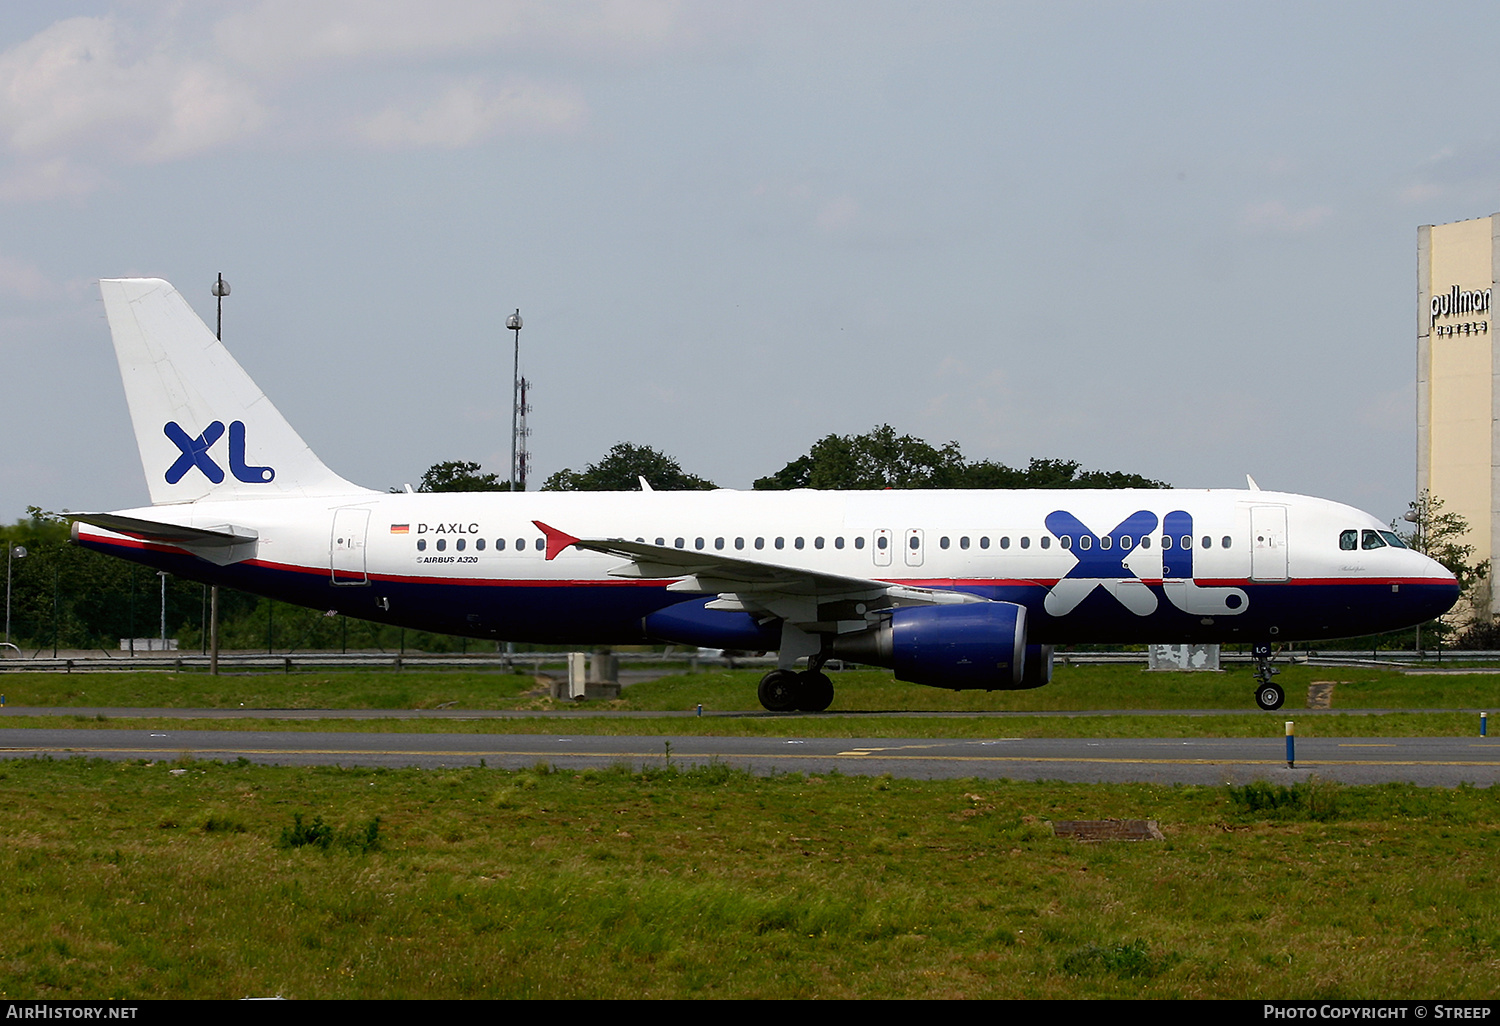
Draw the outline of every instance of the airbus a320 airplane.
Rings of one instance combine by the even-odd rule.
[[[1259,658],[1257,702],[1272,710],[1284,701],[1268,661],[1271,644],[1368,634],[1415,625],[1447,611],[1459,595],[1455,577],[1365,512],[1322,499],[1257,490],[871,491],[388,494],[350,484],[321,462],[171,285],[155,278],[100,282],[152,504],[119,512],[71,514],[76,543],[185,577],[364,619],[469,637],[561,644],[673,643],[779,653],[778,667],[761,680],[758,697],[768,710],[824,710],[834,697],[823,663],[832,657],[891,668],[900,680],[949,689],[1023,689],[1050,681],[1053,645],[1071,643],[1251,642]]]

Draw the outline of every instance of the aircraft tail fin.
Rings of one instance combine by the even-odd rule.
[[[264,497],[343,495],[367,491],[334,474],[318,458],[174,288],[161,279],[105,279],[100,284],[137,441],[153,504]]]

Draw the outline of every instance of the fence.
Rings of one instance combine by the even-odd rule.
[[[461,669],[566,674],[568,651],[553,652],[456,654],[452,653],[310,652],[283,655],[260,653],[220,653],[220,671],[280,671],[287,673],[324,669]],[[203,655],[167,652],[112,655],[101,649],[52,658],[0,648],[0,671],[52,671],[79,672],[141,670],[208,670],[209,659]],[[1279,653],[1274,660],[1284,665],[1352,665],[1389,668],[1433,665],[1500,663],[1500,651],[1382,652],[1324,651]],[[622,670],[668,667],[677,670],[774,668],[776,656],[728,656],[715,651],[612,653]],[[1056,666],[1117,664],[1146,666],[1148,654],[1144,652],[1057,652],[1054,658]],[[1220,664],[1248,665],[1255,660],[1247,653],[1221,653]],[[834,671],[861,667],[831,659],[823,668]]]

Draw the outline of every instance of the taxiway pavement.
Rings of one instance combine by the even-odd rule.
[[[1493,738],[1297,738],[1295,766],[1287,767],[1283,736],[1248,739],[1023,739],[998,735],[986,739],[812,738],[796,736],[792,720],[787,734],[778,737],[612,736],[573,734],[398,733],[16,728],[0,729],[0,757],[99,757],[113,759],[245,759],[266,764],[433,768],[483,765],[500,768],[524,768],[543,762],[559,768],[663,765],[669,758],[677,767],[721,763],[763,774],[799,772],[897,776],[923,779],[962,778],[1171,783],[1215,785],[1263,779],[1287,784],[1314,775],[1350,784],[1409,782],[1425,786],[1492,785],[1500,781],[1500,741]]]

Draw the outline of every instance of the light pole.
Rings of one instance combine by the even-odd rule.
[[[161,651],[166,651],[166,588],[168,575],[166,571],[157,571],[161,584],[160,629]]]
[[[1414,525],[1414,532],[1413,539],[1416,549],[1424,555],[1428,555],[1425,533],[1427,517],[1427,508],[1424,501],[1425,497],[1425,492],[1423,497],[1419,497],[1417,504],[1404,515],[1404,520]],[[1421,634],[1421,623],[1415,627],[1414,650],[1418,653],[1422,653]],[[1439,648],[1439,658],[1441,655],[1441,648]]]
[[[520,406],[519,351],[519,332],[524,324],[517,308],[514,314],[507,319],[506,327],[514,332],[513,393],[512,439],[510,473],[510,491],[517,491],[518,468],[517,463],[518,437],[518,419]]]
[[[518,466],[518,438],[521,390],[519,372],[519,333],[524,323],[518,309],[507,319],[506,327],[514,333],[512,437],[510,468],[510,490],[513,494],[517,490]],[[507,642],[506,649],[507,655],[514,653],[514,642]]]
[[[212,293],[217,299],[216,339],[222,340],[222,298],[230,294],[230,287],[223,277],[222,272],[220,272],[213,287]]]
[[[10,645],[11,637],[10,627],[11,623],[11,594],[12,564],[15,559],[24,558],[27,554],[25,547],[18,545],[8,546],[7,555],[7,579],[5,625],[5,643]]]
[[[210,587],[209,629],[210,639],[210,675],[217,675],[219,671],[218,667],[219,655],[219,590],[216,583]],[[220,271],[211,293],[217,298],[216,339],[222,341],[222,298],[230,294],[230,287]]]

